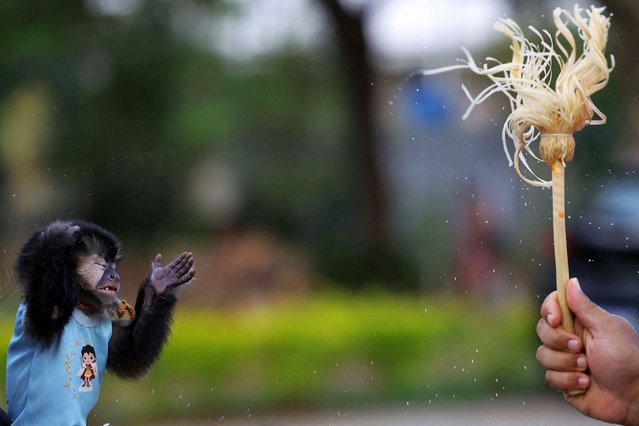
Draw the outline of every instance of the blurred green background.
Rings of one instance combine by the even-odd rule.
[[[1,264],[10,271],[21,243],[35,228],[54,219],[80,218],[98,223],[124,240],[123,295],[131,300],[156,252],[172,257],[187,248],[195,253],[198,280],[183,291],[171,340],[159,365],[141,382],[127,383],[110,376],[90,421],[129,424],[176,418],[210,419],[261,412],[444,399],[490,398],[544,392],[543,374],[534,362],[536,311],[553,276],[549,192],[525,187],[508,165],[500,146],[505,100],[496,96],[462,122],[461,117],[467,105],[459,84],[477,94],[488,82],[463,72],[431,77],[409,77],[414,70],[453,64],[463,43],[479,57],[508,58],[508,43],[490,29],[497,16],[511,16],[523,24],[549,29],[553,1],[512,0],[427,2],[403,0],[267,0],[77,0],[61,2],[11,0],[0,3],[0,213]],[[618,62],[610,84],[594,101],[609,117],[608,125],[581,131],[567,183],[569,207],[578,218],[604,178],[634,174],[639,129],[636,55],[622,54],[638,35],[639,4],[620,0],[607,5],[614,16],[610,44]],[[0,306],[0,334],[7,345],[20,293],[15,289]]]

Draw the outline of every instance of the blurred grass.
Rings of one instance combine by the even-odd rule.
[[[380,294],[351,295],[325,292],[308,299],[265,305],[244,310],[208,312],[181,305],[176,317],[172,336],[161,360],[146,378],[138,382],[126,382],[107,375],[98,404],[91,415],[88,423],[107,422],[133,424],[154,419],[217,418],[221,415],[239,415],[256,410],[280,410],[399,401],[423,401],[484,396],[494,397],[539,389],[544,379],[534,360],[535,344],[534,334],[535,310],[528,305],[516,302],[493,306],[446,297],[421,298]],[[1,338],[8,342],[13,320],[11,316],[2,316]],[[6,350],[0,354],[4,363]]]

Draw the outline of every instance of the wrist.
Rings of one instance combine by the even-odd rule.
[[[633,407],[629,407],[626,417],[626,418],[622,424],[625,426],[639,426],[639,412],[636,407],[632,408]]]
[[[160,289],[158,289],[150,279],[147,285],[147,290],[145,294],[144,300],[146,305],[154,304],[163,301],[176,301],[176,289],[172,287]]]
[[[634,388],[633,391],[628,393],[627,408],[625,418],[622,424],[626,426],[639,426],[639,385]],[[639,381],[638,377],[634,382],[635,384]]]
[[[637,339],[635,334],[634,339],[627,343],[626,350],[631,352],[624,358],[628,361],[625,369],[627,386],[625,392],[623,392],[627,405],[625,418],[622,425],[631,426],[639,426],[639,359],[636,355],[639,351],[639,339]]]
[[[639,400],[635,397],[628,402],[628,406],[625,418],[622,424],[625,426],[639,426]]]

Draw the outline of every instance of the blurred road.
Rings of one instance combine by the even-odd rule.
[[[609,424],[589,419],[574,411],[558,394],[556,398],[540,398],[516,400],[483,402],[478,401],[453,403],[440,403],[427,405],[396,407],[377,407],[339,410],[311,414],[289,415],[278,416],[253,414],[244,418],[230,419],[223,417],[192,423],[171,422],[172,425],[197,426],[216,424],[228,426],[418,426],[429,425],[438,426],[461,425],[488,426],[573,426],[604,425]]]

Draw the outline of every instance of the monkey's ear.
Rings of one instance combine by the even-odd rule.
[[[77,254],[79,239],[79,231],[69,224],[64,222],[57,222],[33,234],[25,244],[20,253],[16,267],[17,273],[24,292],[26,308],[25,328],[29,335],[48,346],[57,339],[68,322],[76,305],[77,267]]]

